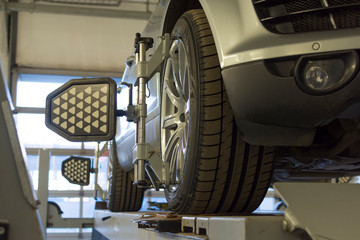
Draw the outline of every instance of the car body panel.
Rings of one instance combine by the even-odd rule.
[[[315,32],[291,34],[277,34],[269,32],[261,23],[255,11],[253,4],[251,0],[240,0],[226,1],[225,5],[223,1],[213,0],[200,0],[212,30],[219,57],[220,64],[223,69],[234,65],[261,60],[297,55],[311,54],[316,53],[360,48],[360,30],[359,28],[330,31]],[[320,44],[320,48],[316,50],[312,48],[315,43]]]
[[[356,77],[343,88],[333,93],[324,95],[311,95],[304,92],[298,87],[294,77],[281,77],[273,75],[268,70],[262,61],[258,61],[251,64],[239,65],[224,70],[223,75],[224,81],[236,120],[239,128],[245,141],[253,144],[283,146],[308,146],[312,144],[315,134],[316,127],[323,126],[336,118],[341,116],[342,113],[351,108],[355,115],[360,112],[360,74],[358,73]],[[349,114],[346,118],[350,118]]]
[[[225,85],[238,127],[244,139],[250,143],[260,145],[283,146],[308,146],[312,144],[316,133],[316,127],[324,126],[349,109],[360,112],[356,99],[360,96],[360,84],[359,75],[343,88],[331,94],[322,96],[315,96],[305,93],[298,87],[294,76],[281,77],[273,75],[266,67],[265,61],[276,59],[345,50],[360,49],[360,28],[356,28],[328,31],[287,34],[276,34],[269,31],[262,25],[256,13],[251,0],[229,0],[225,1],[211,0],[199,0],[210,24],[218,54],[220,64]],[[147,52],[148,61],[161,41],[160,37],[164,32],[166,17],[170,10],[169,6],[173,0],[160,0],[155,11],[141,35],[154,38],[154,47]],[[160,158],[160,118],[160,100],[148,106],[148,111],[146,139],[152,146],[155,158]],[[134,137],[134,125],[128,129],[119,133],[116,139],[120,164],[126,171],[132,168]],[[149,83],[151,90],[150,97],[160,99],[160,77],[158,73]],[[135,83],[134,65],[127,67],[124,73],[123,82]]]

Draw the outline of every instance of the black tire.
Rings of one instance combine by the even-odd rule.
[[[134,185],[129,173],[124,171],[120,166],[117,158],[116,149],[116,145],[114,141],[111,145],[109,155],[109,165],[111,174],[109,177],[109,196],[108,209],[113,212],[128,212],[137,211],[141,208],[143,200],[144,192],[144,188],[139,188]]]
[[[271,179],[274,159],[274,147],[255,146],[245,143],[242,139],[236,125],[231,107],[229,103],[221,75],[221,71],[212,33],[203,10],[198,9],[189,11],[182,15],[174,27],[172,34],[184,43],[188,57],[191,75],[194,76],[193,84],[195,111],[191,117],[196,120],[190,127],[189,145],[185,157],[182,179],[177,182],[176,188],[166,188],[165,193],[170,209],[176,212],[190,214],[215,213],[249,213],[255,210],[262,201],[266,193]],[[165,156],[174,156],[178,154],[169,154]]]

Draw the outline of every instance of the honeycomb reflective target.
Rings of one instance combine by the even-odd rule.
[[[113,79],[105,78],[99,78],[95,79],[78,79],[72,80],[53,92],[47,97],[46,108],[46,126],[70,141],[103,141],[112,139],[115,133],[116,89],[116,84]]]
[[[88,158],[78,157],[72,156],[64,161],[63,160],[61,169],[63,177],[64,177],[71,183],[80,185],[84,186],[89,185],[90,167],[91,160]]]

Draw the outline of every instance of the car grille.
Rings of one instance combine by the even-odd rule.
[[[277,33],[291,33],[306,32],[330,30],[353,28],[360,27],[360,0],[253,0],[254,5],[261,22],[269,31]]]

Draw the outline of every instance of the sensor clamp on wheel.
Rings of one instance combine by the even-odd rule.
[[[170,35],[166,33],[162,39],[160,45],[153,55],[150,61],[146,61],[146,51],[153,46],[153,38],[142,37],[138,32],[135,39],[135,50],[137,62],[135,71],[136,79],[135,86],[138,86],[137,99],[136,105],[132,105],[132,85],[128,83],[119,83],[129,87],[129,103],[126,110],[117,110],[116,95],[118,89],[114,80],[110,78],[76,79],[71,80],[48,95],[46,102],[46,126],[66,139],[70,141],[107,141],[111,140],[115,137],[116,129],[116,117],[127,116],[127,121],[136,123],[135,146],[133,150],[134,178],[134,184],[145,189],[151,186],[146,179],[146,173],[149,178],[152,185],[157,190],[163,187],[162,182],[148,161],[148,157],[149,147],[145,140],[147,110],[146,99],[146,84],[159,69],[163,61],[167,58],[170,44]],[[78,164],[83,165],[84,160],[78,157],[72,157],[70,163],[66,162],[64,166],[64,176],[70,181],[76,184],[88,184],[89,175],[91,171],[90,167],[85,168],[81,168],[82,173],[78,173]],[[86,160],[88,167],[90,160]]]

